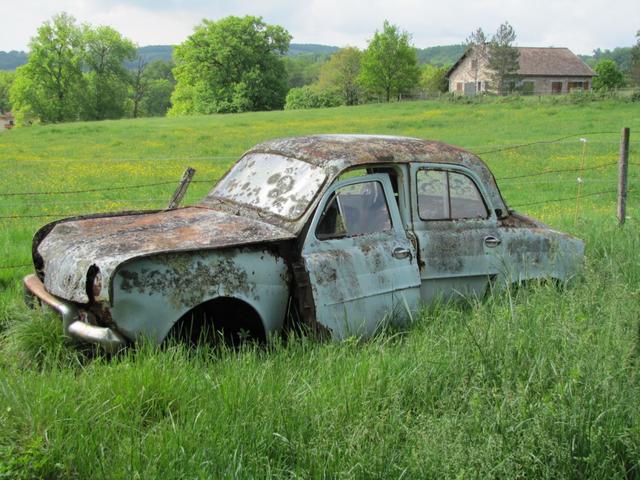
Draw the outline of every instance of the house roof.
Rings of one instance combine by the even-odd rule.
[[[527,47],[519,47],[520,57],[519,59],[520,67],[517,73],[520,75],[559,76],[595,76],[596,74],[591,68],[572,52],[567,48],[549,48]]]
[[[566,76],[589,77],[597,76],[591,68],[572,52],[567,48],[543,47],[516,47],[520,54],[517,75],[526,76]],[[447,78],[454,71],[468,54],[471,49],[467,49],[454,65],[447,71]]]

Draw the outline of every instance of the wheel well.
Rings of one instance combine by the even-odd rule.
[[[223,342],[228,345],[237,346],[246,341],[254,341],[262,343],[266,340],[266,333],[260,316],[256,310],[246,302],[232,297],[220,297],[200,304],[183,315],[173,326],[167,338],[188,342],[194,345],[202,342],[213,343]]]

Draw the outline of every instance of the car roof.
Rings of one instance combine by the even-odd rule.
[[[326,134],[284,138],[270,140],[257,145],[246,153],[269,153],[299,159],[324,169],[327,175],[334,178],[346,169],[378,163],[388,164],[399,163],[438,163],[463,166],[475,173],[483,183],[494,207],[501,210],[502,214],[508,214],[507,208],[501,196],[494,178],[492,174],[484,162],[474,154],[464,149],[440,142],[420,139],[411,137],[376,135]]]
[[[340,163],[341,168],[374,163],[403,163],[441,160],[444,163],[461,163],[460,153],[470,153],[462,149],[444,143],[409,137],[378,135],[361,135],[327,134],[274,139],[264,142],[254,147],[250,152],[275,153],[305,161],[324,168]]]

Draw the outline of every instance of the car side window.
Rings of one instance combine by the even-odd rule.
[[[423,220],[448,220],[471,219],[488,219],[489,213],[478,189],[472,179],[461,173],[443,170],[420,169],[417,174],[418,208],[419,217]]]
[[[376,181],[370,181],[344,186],[334,192],[326,205],[316,229],[316,237],[321,240],[363,235],[391,230],[392,226],[391,219],[382,184]]]

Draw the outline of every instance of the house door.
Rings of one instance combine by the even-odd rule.
[[[337,182],[325,193],[312,220],[302,251],[302,257],[310,280],[317,322],[330,330],[333,338],[344,338],[352,335],[365,337],[372,335],[384,322],[399,323],[409,317],[408,313],[418,307],[420,296],[420,279],[415,248],[403,227],[388,174],[372,174]]]
[[[472,96],[476,94],[476,83],[474,82],[466,82],[464,85],[464,94],[468,96]]]
[[[554,94],[558,94],[562,93],[562,87],[563,83],[561,82],[552,82],[551,87],[553,95]]]

